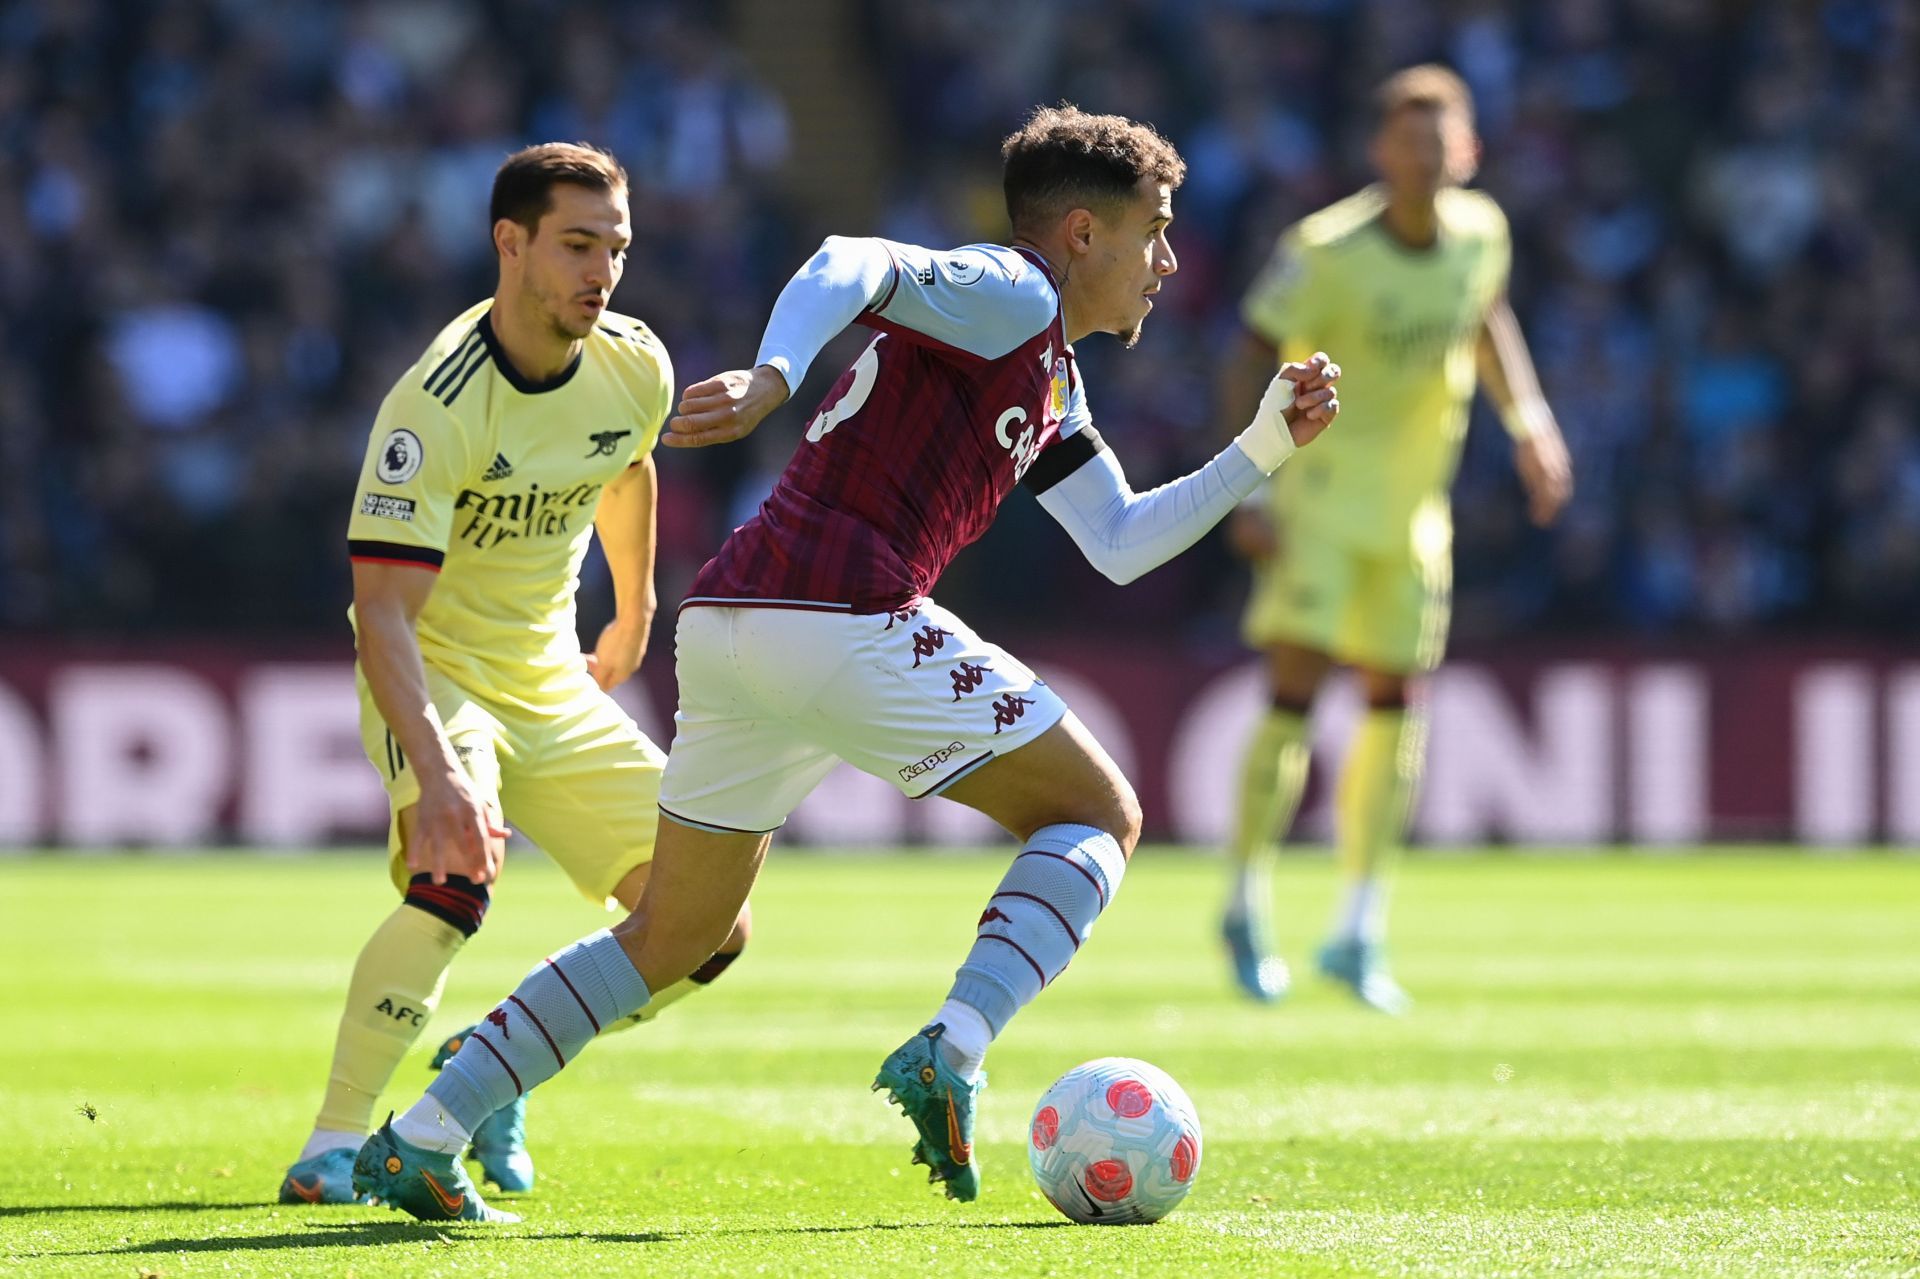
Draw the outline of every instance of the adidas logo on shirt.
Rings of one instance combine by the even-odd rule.
[[[513,467],[502,454],[497,453],[492,463],[482,477],[484,483],[502,480],[510,477],[513,473]]]

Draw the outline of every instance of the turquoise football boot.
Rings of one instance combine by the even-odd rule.
[[[1262,929],[1257,929],[1248,916],[1229,914],[1222,920],[1221,933],[1228,948],[1234,977],[1241,990],[1251,998],[1264,1003],[1275,1003],[1285,998],[1291,987],[1290,972],[1284,960],[1273,954]]]
[[[361,1200],[351,1184],[355,1152],[348,1148],[335,1148],[309,1158],[298,1161],[289,1168],[279,1188],[278,1201],[283,1204],[349,1204]]]
[[[1328,941],[1317,953],[1318,970],[1327,977],[1348,987],[1360,1001],[1377,1010],[1390,1015],[1402,1015],[1410,1011],[1413,1001],[1388,972],[1384,947],[1353,938]]]
[[[473,1132],[468,1153],[480,1162],[484,1179],[508,1194],[531,1191],[535,1180],[534,1162],[527,1148],[525,1131],[527,1100],[524,1094],[490,1116]],[[465,1029],[443,1043],[430,1063],[431,1069],[438,1071],[455,1055],[475,1026]]]
[[[929,1166],[929,1182],[943,1182],[948,1198],[970,1202],[978,1196],[981,1181],[973,1146],[976,1102],[986,1083],[985,1075],[976,1081],[967,1081],[948,1065],[938,1048],[938,1040],[945,1030],[944,1023],[935,1023],[924,1028],[886,1058],[873,1084],[873,1090],[888,1089],[888,1100],[899,1106],[921,1135],[913,1150],[913,1163]]]
[[[468,1177],[457,1156],[450,1154],[422,1149],[397,1137],[392,1130],[392,1116],[364,1143],[353,1163],[352,1186],[373,1202],[401,1210],[422,1221],[433,1223],[456,1221],[516,1223],[521,1217],[489,1207]]]
[[[526,1145],[525,1124],[527,1099],[522,1096],[495,1112],[474,1131],[469,1152],[481,1165],[484,1179],[506,1193],[522,1193],[532,1190],[535,1178],[534,1163]]]

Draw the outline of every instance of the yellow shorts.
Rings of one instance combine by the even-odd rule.
[[[1409,539],[1405,554],[1370,554],[1344,546],[1308,527],[1277,523],[1278,549],[1274,557],[1256,569],[1252,594],[1243,617],[1242,637],[1250,647],[1265,648],[1282,641],[1325,653],[1341,663],[1388,673],[1411,674],[1433,670],[1442,658],[1450,615],[1451,549],[1447,526],[1428,524]]]
[[[629,716],[582,672],[579,690],[550,709],[537,712],[478,699],[429,666],[426,671],[429,696],[471,782],[508,824],[543,849],[589,899],[613,907],[612,891],[630,872],[652,858],[658,818],[658,793],[666,755],[640,731]],[[403,893],[410,877],[400,842],[398,813],[419,800],[418,781],[377,710],[363,676],[356,667],[363,745],[388,793],[392,814],[389,836],[390,874]]]

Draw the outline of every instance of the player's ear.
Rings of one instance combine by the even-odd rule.
[[[1468,144],[1463,148],[1463,171],[1455,176],[1459,184],[1464,185],[1472,180],[1479,170],[1484,151],[1482,142],[1478,134],[1470,131]]]
[[[1071,251],[1077,254],[1083,254],[1090,251],[1095,218],[1091,211],[1084,208],[1073,208],[1065,216],[1065,230],[1067,243]]]
[[[526,229],[511,218],[502,218],[495,222],[493,229],[493,240],[497,255],[504,260],[518,258],[527,240]]]

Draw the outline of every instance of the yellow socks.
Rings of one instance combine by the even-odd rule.
[[[460,929],[412,905],[401,905],[376,929],[357,959],[340,1023],[328,1086],[316,1124],[316,1141],[324,1134],[349,1133],[362,1137],[369,1128],[376,1100],[438,1005],[447,969],[466,938]]]
[[[1422,715],[1402,707],[1369,709],[1354,735],[1342,766],[1336,800],[1338,852],[1348,888],[1334,927],[1336,938],[1379,942],[1384,929],[1384,874],[1393,853],[1403,839],[1411,802],[1425,759],[1425,723]]]
[[[1268,874],[1276,840],[1293,818],[1303,792],[1310,755],[1309,726],[1306,715],[1279,707],[1268,707],[1247,745],[1242,764],[1238,806],[1229,851],[1235,878],[1227,914],[1264,924],[1268,903]]]

